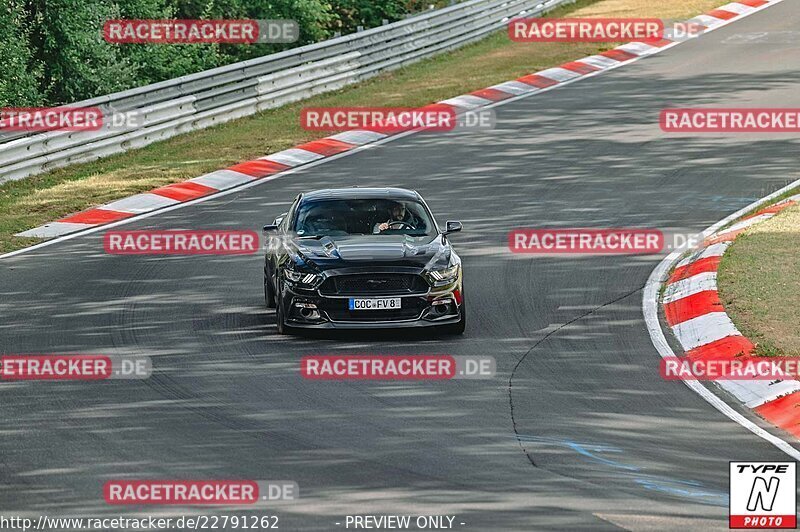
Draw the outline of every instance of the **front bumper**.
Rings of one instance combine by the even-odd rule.
[[[387,295],[371,294],[367,296],[350,296],[358,298],[401,297],[401,310],[349,310],[349,296],[325,296],[314,290],[305,290],[287,286],[281,297],[283,305],[286,325],[296,328],[317,329],[373,329],[396,328],[418,328],[433,327],[458,323],[463,311],[463,300],[461,294],[461,284],[460,280],[444,290],[431,291],[423,295]]]
[[[343,330],[347,329],[352,330],[379,329],[422,328],[435,327],[458,323],[460,318],[457,316],[446,320],[436,321],[421,320],[403,321],[381,321],[359,322],[332,322],[328,321],[315,323],[287,320],[287,325],[293,328],[328,330]]]

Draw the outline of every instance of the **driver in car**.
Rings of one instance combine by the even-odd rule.
[[[387,221],[376,223],[373,228],[373,235],[391,229],[416,229],[416,224],[413,215],[408,215],[411,213],[407,213],[405,205],[401,202],[392,202],[388,210],[389,217]]]

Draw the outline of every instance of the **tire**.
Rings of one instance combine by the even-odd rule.
[[[277,333],[280,335],[286,335],[293,334],[294,329],[286,324],[285,321],[284,311],[282,299],[278,294],[277,290],[273,295],[275,299],[276,305],[276,323]]]
[[[285,319],[283,313],[283,306],[281,302],[276,303],[276,321],[277,333],[280,335],[284,335],[289,333],[285,324]]]
[[[265,271],[264,282],[264,287],[265,303],[267,308],[276,308],[276,304],[275,293]]]

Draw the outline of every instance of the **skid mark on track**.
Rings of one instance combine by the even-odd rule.
[[[514,434],[520,447],[525,454],[532,466],[538,467],[532,455],[527,450],[523,440],[519,432],[515,416],[513,397],[513,380],[518,369],[534,349],[552,336],[568,326],[608,306],[623,300],[644,289],[644,284],[629,292],[622,295],[610,301],[596,307],[560,325],[533,344],[518,361],[514,367],[509,378],[508,385],[508,393],[510,412]]]

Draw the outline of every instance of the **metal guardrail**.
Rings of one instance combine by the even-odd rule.
[[[19,179],[78,162],[85,162],[150,144],[180,134],[204,128],[333,90],[465,45],[505,26],[510,18],[518,16],[535,16],[574,0],[471,0],[372,29],[205,71],[72,104],[71,107],[100,107],[104,115],[104,126],[96,131],[56,131],[26,135],[0,135],[0,183]],[[127,112],[136,112],[137,124],[124,127],[111,127],[111,122]]]

